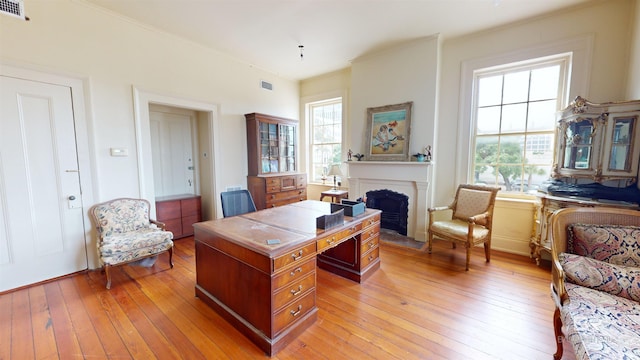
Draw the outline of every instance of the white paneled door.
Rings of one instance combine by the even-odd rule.
[[[78,165],[71,91],[70,87],[0,76],[0,292],[79,271],[88,268]]]
[[[192,133],[193,119],[191,115],[187,114],[150,111],[150,126],[152,149],[152,157],[154,173],[154,187],[156,196],[164,196],[182,194],[195,194],[194,173],[194,166]]]

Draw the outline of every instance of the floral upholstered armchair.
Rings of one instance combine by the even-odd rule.
[[[107,278],[107,290],[111,285],[111,278],[110,267],[118,265],[122,265],[157,255],[168,250],[170,267],[173,268],[172,254],[173,250],[173,233],[165,230],[164,224],[150,219],[149,213],[150,204],[147,200],[141,199],[120,198],[94,205],[89,212],[93,218],[99,236],[98,245],[98,253]]]

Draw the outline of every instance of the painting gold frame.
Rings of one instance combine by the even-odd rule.
[[[411,119],[412,107],[413,102],[404,102],[406,103],[367,108],[366,137],[366,145],[365,160],[372,161],[409,161]]]

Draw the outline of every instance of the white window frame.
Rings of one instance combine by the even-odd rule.
[[[473,111],[471,115],[472,135],[470,148],[471,156],[469,160],[469,177],[467,181],[472,184],[475,180],[474,178],[475,166],[475,150],[478,137],[503,137],[522,136],[526,139],[530,139],[538,135],[551,135],[553,139],[550,150],[551,152],[550,162],[547,164],[550,171],[553,162],[555,145],[555,128],[541,131],[539,130],[530,131],[526,129],[524,131],[512,132],[500,130],[498,133],[477,135],[477,130],[478,96],[479,98],[478,86],[479,80],[484,77],[495,76],[504,76],[511,73],[527,71],[554,66],[560,67],[556,100],[556,112],[565,107],[568,91],[567,86],[570,72],[571,56],[570,52],[536,59],[532,59],[520,62],[501,65],[489,68],[474,70],[473,87],[473,96],[472,107]],[[511,190],[511,194],[516,194],[521,193],[521,190]],[[526,156],[524,156],[521,165],[524,169]],[[527,106],[535,101],[526,100]],[[554,120],[555,116],[555,112],[549,115]],[[493,186],[498,185],[494,183],[488,185]],[[498,165],[506,166],[499,162]],[[503,103],[500,107],[507,105]]]
[[[307,129],[306,134],[307,144],[306,164],[308,180],[308,183],[313,184],[323,184],[323,182],[315,179],[313,170],[314,166],[313,158],[314,154],[313,148],[315,144],[313,134],[314,130],[312,109],[313,110],[314,106],[320,106],[339,102],[342,106],[341,138],[340,143],[341,148],[340,159],[342,159],[345,152],[345,132],[346,128],[345,123],[346,119],[345,115],[346,105],[343,96],[330,96],[319,99],[310,100],[305,103],[305,124]],[[328,179],[324,184],[329,184]],[[328,168],[332,164],[326,164]],[[344,178],[340,180],[344,182]]]
[[[593,56],[593,50],[595,39],[593,35],[583,35],[573,38],[567,39],[537,47],[533,47],[471,60],[463,61],[461,65],[461,72],[459,104],[457,121],[458,125],[457,147],[456,151],[458,155],[455,167],[454,184],[466,183],[473,178],[473,170],[471,164],[474,148],[470,146],[474,132],[471,122],[473,91],[473,83],[474,71],[485,68],[537,58],[565,53],[571,53],[571,69],[568,84],[568,97],[561,100],[568,106],[569,100],[579,95],[588,97],[589,84],[591,69],[591,60]],[[497,197],[502,197],[503,193],[499,193]],[[533,196],[524,196],[531,199]]]

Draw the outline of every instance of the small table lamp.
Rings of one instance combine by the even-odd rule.
[[[340,166],[339,164],[335,164],[331,165],[330,169],[327,175],[332,176],[333,176],[333,180],[334,184],[333,190],[337,190],[337,182],[336,177],[338,176],[342,177],[343,175],[341,171]]]

